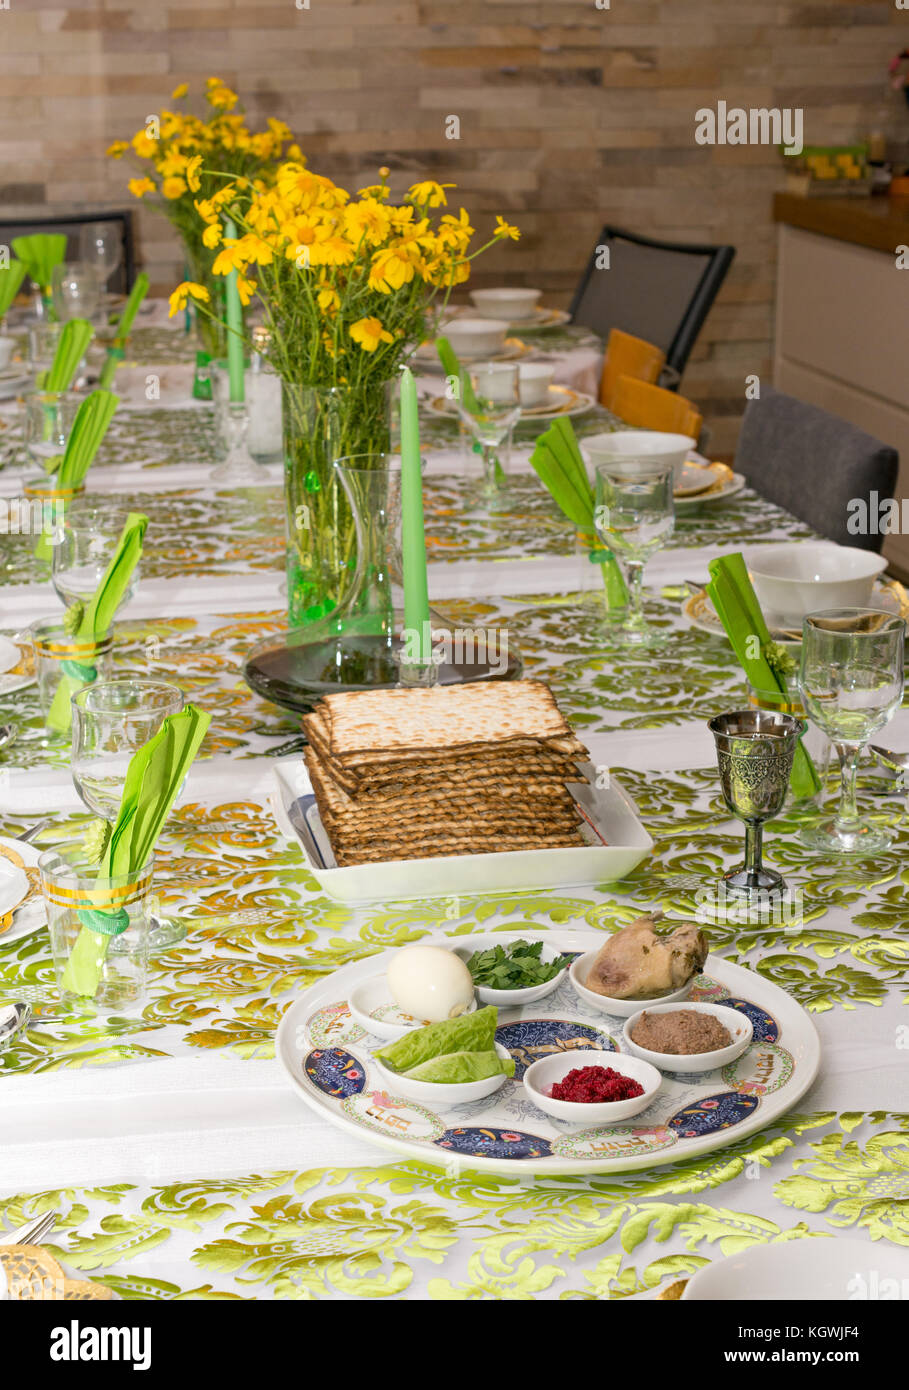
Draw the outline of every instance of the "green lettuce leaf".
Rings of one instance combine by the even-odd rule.
[[[472,1013],[414,1030],[377,1051],[376,1055],[382,1063],[391,1069],[402,1073],[440,1056],[461,1052],[488,1052],[494,1050],[494,1037],[498,1010],[493,1006],[488,1006]]]
[[[433,1058],[407,1071],[407,1078],[434,1083],[454,1084],[472,1082],[503,1074],[513,1077],[516,1065],[513,1059],[505,1061],[494,1050],[486,1051],[460,1051]]]

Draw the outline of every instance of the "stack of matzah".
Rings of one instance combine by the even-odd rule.
[[[583,780],[576,763],[589,755],[563,718],[547,685],[526,680],[416,689],[400,689],[326,695],[303,721],[310,745],[304,755],[323,824],[339,866],[380,861],[580,845],[585,842],[578,829],[581,818],[565,783]]]

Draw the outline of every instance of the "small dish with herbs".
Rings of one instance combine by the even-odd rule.
[[[545,997],[555,991],[563,980],[571,960],[541,939],[532,941],[520,936],[491,933],[485,936],[472,936],[470,947],[459,946],[455,937],[452,942],[452,949],[466,965],[481,1003],[504,1007],[525,1005]]]

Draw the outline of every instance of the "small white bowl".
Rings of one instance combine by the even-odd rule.
[[[470,295],[476,312],[482,317],[502,319],[510,323],[532,319],[535,315],[535,310],[542,293],[540,289],[512,288],[497,288],[471,291]]]
[[[504,347],[508,324],[503,321],[488,319],[456,318],[446,325],[444,333],[458,357],[483,357],[501,352]]]
[[[519,366],[519,386],[520,402],[523,407],[531,407],[541,405],[547,400],[549,389],[554,373],[554,367],[543,363],[527,363]]]
[[[666,993],[650,1001],[639,999],[618,999],[600,994],[586,987],[584,982],[599,952],[597,948],[575,959],[569,968],[569,976],[572,984],[581,999],[593,1007],[610,1015],[629,1018],[651,1004],[660,1004],[677,1002],[687,998],[691,991],[695,977],[678,990]]]
[[[428,1020],[415,1019],[398,1008],[390,992],[385,974],[379,974],[362,981],[352,989],[347,1001],[351,1015],[359,1025],[375,1036],[392,1040],[403,1036],[415,1028],[427,1026]],[[465,1010],[465,1014],[473,1012],[477,1009],[476,997]]]
[[[373,1055],[372,1060],[388,1090],[395,1096],[440,1108],[445,1108],[481,1099],[500,1089],[506,1080],[513,1080],[502,1073],[479,1081],[454,1084],[428,1082],[410,1079],[405,1075],[393,1071],[385,1067],[379,1058]],[[495,1050],[502,1059],[508,1061],[511,1056],[508,1050],[496,1041]]]
[[[741,1055],[752,1042],[753,1026],[748,1016],[730,1006],[701,1003],[666,1004],[661,1003],[638,1010],[624,1025],[623,1034],[626,1044],[634,1055],[652,1064],[661,1070],[684,1074],[691,1074],[711,1071],[729,1064]],[[676,1054],[662,1053],[644,1048],[635,1043],[631,1035],[634,1026],[643,1013],[663,1013],[679,1011],[681,1008],[714,1016],[725,1026],[734,1040],[729,1046],[699,1054]]]
[[[696,440],[692,437],[660,431],[621,430],[585,436],[581,443],[581,452],[587,454],[594,467],[607,464],[616,474],[631,476],[642,471],[653,472],[658,465],[665,469],[673,468],[674,487],[681,487],[684,467],[688,454],[696,447]]]
[[[484,1005],[496,1005],[501,1008],[516,1007],[535,1002],[555,991],[563,980],[568,966],[549,981],[522,989],[498,990],[483,986],[477,986],[476,993]],[[518,940],[530,940],[526,935],[506,935],[493,933],[485,936],[472,937],[470,946],[452,946],[453,951],[466,963],[475,952],[489,949],[497,945],[504,946]],[[541,953],[541,960],[550,962],[554,961],[563,953],[544,942]]]
[[[524,1073],[523,1084],[529,1097],[537,1107],[556,1118],[587,1127],[628,1119],[650,1106],[662,1083],[662,1077],[654,1066],[633,1056],[596,1050],[583,1050],[578,1052],[558,1053],[535,1062]],[[644,1089],[641,1096],[621,1101],[594,1103],[573,1102],[553,1099],[549,1093],[553,1085],[561,1081],[570,1071],[589,1066],[607,1067],[640,1083]]]
[[[839,607],[867,607],[870,602],[875,580],[886,567],[887,561],[883,556],[854,547],[843,547],[830,542],[790,542],[751,548],[744,552],[745,562],[751,574],[758,599],[765,611],[791,622],[800,622],[809,612]]]

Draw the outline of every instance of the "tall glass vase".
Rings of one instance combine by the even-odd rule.
[[[340,482],[334,466],[336,460],[357,455],[380,459],[389,448],[388,403],[384,381],[359,388],[320,388],[285,382],[283,388],[288,625],[292,629],[316,622],[330,614],[343,599],[357,571],[357,530],[350,496]]]
[[[202,347],[212,360],[224,359],[227,355],[226,300],[226,279],[222,276],[215,276],[211,270],[216,253],[200,245],[196,247],[186,245],[188,274],[187,278],[205,287],[209,291],[210,299],[206,307],[211,315],[202,312],[192,303],[192,314],[197,337]]]

